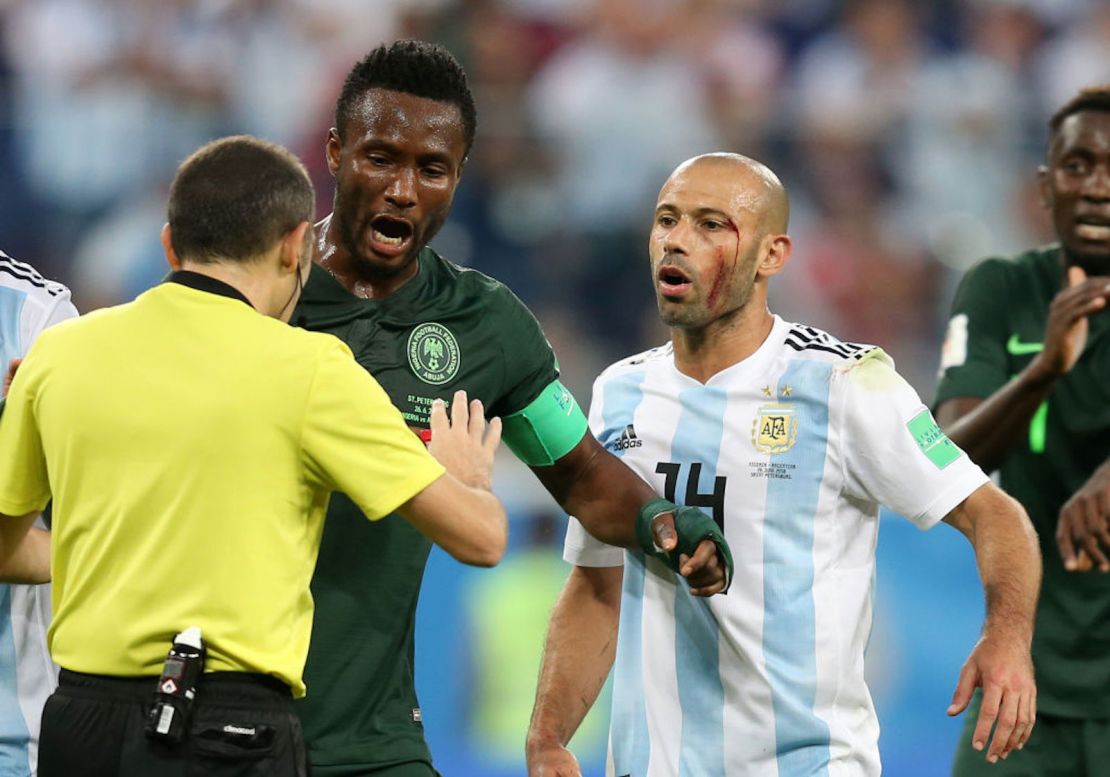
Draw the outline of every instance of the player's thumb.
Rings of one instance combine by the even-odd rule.
[[[1067,274],[1069,287],[1073,287],[1081,284],[1088,278],[1083,268],[1077,265],[1071,265],[1068,269],[1068,273]]]
[[[949,716],[958,715],[964,711],[971,700],[976,684],[977,671],[969,661],[962,669],[950,704],[946,711]]]
[[[652,531],[655,544],[664,551],[669,552],[675,548],[677,544],[677,537],[673,513],[667,512],[656,517],[652,523]]]

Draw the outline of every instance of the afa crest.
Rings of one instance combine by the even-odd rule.
[[[793,406],[789,404],[766,404],[759,407],[752,425],[752,442],[758,452],[770,454],[783,453],[791,449],[796,442],[799,422]]]

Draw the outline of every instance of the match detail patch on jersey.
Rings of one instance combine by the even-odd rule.
[[[939,427],[928,409],[924,409],[905,424],[918,447],[933,464],[939,469],[943,469],[961,456],[962,452],[947,436]]]
[[[798,433],[799,420],[792,405],[775,403],[760,405],[752,424],[752,442],[758,452],[770,454],[784,453],[792,448],[796,441]]]
[[[418,325],[408,337],[407,350],[410,366],[416,376],[425,382],[434,385],[441,385],[455,378],[458,373],[460,365],[460,350],[456,339],[449,329],[438,323],[429,322]]]

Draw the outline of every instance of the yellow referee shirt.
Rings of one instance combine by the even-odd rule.
[[[0,514],[21,515],[41,509],[53,497],[52,571],[54,619],[48,639],[58,665],[79,672],[123,676],[159,674],[174,633],[190,625],[199,625],[208,644],[207,671],[245,671],[273,674],[303,696],[302,671],[308,647],[313,609],[309,588],[330,491],[345,491],[372,520],[386,515],[444,474],[381,389],[336,337],[299,330],[255,311],[235,289],[205,276],[184,272],[125,305],[98,311],[47,330],[37,340],[14,380],[0,424]]]

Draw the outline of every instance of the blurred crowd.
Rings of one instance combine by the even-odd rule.
[[[212,136],[245,132],[283,143],[301,155],[317,182],[321,216],[330,209],[331,187],[322,152],[341,79],[353,62],[382,40],[414,36],[445,43],[465,65],[479,104],[479,133],[450,220],[434,243],[447,257],[503,279],[537,313],[558,353],[568,382],[585,402],[593,375],[614,358],[663,341],[665,333],[656,322],[646,260],[646,237],[657,189],[676,162],[697,153],[724,148],[760,158],[780,173],[792,198],[793,263],[773,288],[777,313],[828,329],[842,338],[883,345],[920,392],[931,394],[946,307],[961,270],[985,255],[1009,252],[1050,239],[1034,186],[1049,114],[1084,84],[1110,80],[1110,3],[1089,0],[388,0],[0,0],[0,247],[70,284],[82,311],[129,298],[158,280],[165,271],[158,239],[167,184],[179,160]]]

